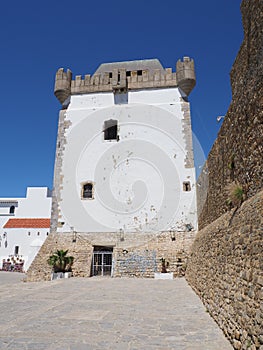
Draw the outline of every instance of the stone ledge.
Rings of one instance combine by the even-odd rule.
[[[165,280],[163,279],[168,280],[166,279],[172,280],[174,277],[172,272],[170,273],[160,273],[156,272],[158,273],[154,273],[154,279],[158,279]]]

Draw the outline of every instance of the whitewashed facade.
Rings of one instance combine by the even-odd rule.
[[[63,104],[60,118],[54,183],[53,216],[54,232],[94,232],[100,234],[107,232],[152,232],[197,230],[195,178],[191,133],[190,107],[186,96],[195,84],[193,62],[187,57],[177,63],[177,73],[173,73],[171,69],[164,69],[158,60],[149,60],[102,64],[92,77],[86,75],[84,80],[77,76],[73,81],[70,73],[59,70],[56,79],[55,93]]]
[[[23,270],[26,271],[30,265],[49,233],[50,229],[51,201],[52,201],[49,189],[45,187],[28,187],[25,198],[0,198],[0,268],[3,268],[3,261],[11,263],[13,269],[16,263],[23,262]]]

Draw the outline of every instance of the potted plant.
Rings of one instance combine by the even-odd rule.
[[[52,274],[51,279],[66,278],[70,277],[72,272],[71,268],[74,261],[74,257],[72,256],[67,256],[68,250],[57,250],[54,254],[49,257],[47,261],[50,266],[52,266],[53,270]]]
[[[157,279],[173,279],[173,272],[168,272],[167,270],[169,266],[169,262],[166,262],[165,258],[162,258],[160,259],[161,263],[161,272],[155,272],[154,274],[154,278]]]
[[[162,262],[161,269],[161,273],[167,273],[167,269],[169,265],[169,262],[166,262],[164,258],[161,258],[161,264]]]

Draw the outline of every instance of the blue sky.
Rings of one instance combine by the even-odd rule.
[[[184,56],[189,56],[195,60],[197,85],[188,98],[191,104],[192,125],[194,133],[201,145],[206,156],[209,152],[221,125],[216,121],[216,117],[227,112],[231,99],[230,79],[229,74],[243,38],[243,33],[240,9],[240,0],[189,0],[185,1],[173,0],[135,0],[131,1],[111,0],[40,1],[26,0],[12,0],[1,3],[0,24],[1,60],[0,70],[1,82],[0,86],[1,100],[1,127],[0,148],[1,152],[0,175],[0,197],[15,197],[24,196],[28,186],[52,186],[58,115],[60,105],[53,94],[54,76],[59,67],[70,68],[74,75],[92,74],[101,63],[148,58],[158,58],[165,67],[175,68],[176,61]],[[196,165],[201,165],[202,160],[198,160]]]

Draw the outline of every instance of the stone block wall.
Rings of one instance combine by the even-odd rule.
[[[53,233],[49,235],[39,251],[33,262],[27,272],[27,276],[26,280],[30,282],[50,280],[51,276],[52,268],[48,265],[47,261],[50,255],[51,255],[58,250],[68,250],[68,255],[74,257],[74,262],[72,268],[73,276],[85,277],[89,277],[91,273],[91,267],[93,248],[89,241],[84,237],[79,237],[75,243],[74,238],[72,234]]]
[[[145,277],[154,278],[154,272],[161,272],[161,258],[165,259],[169,264],[168,271],[173,272],[175,277],[184,275],[190,248],[195,236],[195,232],[163,232],[157,235],[156,233],[130,233],[120,237],[120,234],[116,232],[102,233],[83,233],[70,232],[66,233],[54,233],[49,235],[30,267],[27,273],[27,281],[37,281],[50,280],[52,268],[47,263],[48,258],[58,249],[69,250],[68,255],[74,256],[74,263],[72,267],[73,277],[91,277],[92,259],[94,246],[104,246],[113,248],[113,258],[112,277]]]
[[[263,190],[246,201],[237,209],[233,209],[223,215],[205,228],[198,232],[196,239],[192,247],[192,251],[188,261],[186,276],[187,280],[202,300],[211,315],[219,325],[232,343],[235,349],[263,349],[263,231]]]
[[[263,0],[243,0],[241,7],[244,31],[244,39],[231,71],[232,101],[219,132],[217,139],[212,148],[204,168],[204,174],[198,179],[197,196],[197,201],[199,208],[199,228],[201,229],[222,215],[229,209],[227,204],[229,184],[233,182],[239,183],[243,188],[246,198],[249,198],[262,189],[263,185],[263,169],[262,164],[263,144],[262,140],[263,130]]]
[[[179,277],[184,276],[190,249],[195,236],[195,232],[173,232],[172,234],[169,232],[164,232],[153,238],[146,243],[140,246],[124,245],[114,248],[114,259],[115,263],[114,268],[114,277],[135,277],[154,278],[154,272],[161,272],[162,264],[161,260],[163,257],[168,265],[166,270],[173,273],[175,277]]]
[[[114,260],[115,262],[113,272],[114,270],[114,277],[142,277],[146,278],[148,277],[152,277],[157,270],[157,254],[156,250],[149,250],[143,247],[139,249],[119,249],[121,248],[114,249]]]

